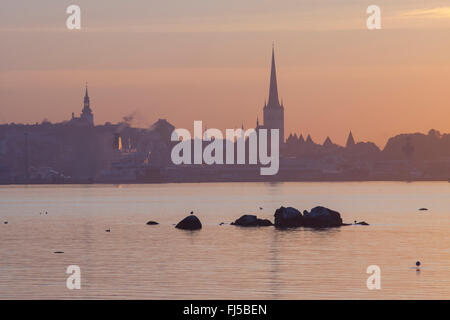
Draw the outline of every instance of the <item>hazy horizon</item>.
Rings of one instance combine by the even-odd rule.
[[[201,120],[209,128],[254,127],[257,115],[262,120],[262,108],[268,95],[271,47],[274,40],[279,92],[285,106],[286,137],[291,133],[311,134],[316,143],[322,143],[328,135],[336,143],[343,145],[351,129],[357,141],[372,141],[382,148],[390,137],[400,133],[425,132],[432,128],[450,133],[450,99],[447,88],[450,78],[450,45],[442,40],[450,35],[450,7],[447,1],[376,1],[382,11],[382,30],[366,30],[366,9],[369,4],[351,0],[337,1],[282,1],[217,1],[213,3],[204,0],[159,2],[134,0],[124,3],[78,1],[81,11],[81,31],[68,31],[65,26],[67,6],[72,2],[47,0],[32,3],[6,0],[0,6],[0,58],[0,123],[35,123],[46,119],[57,122],[69,119],[73,111],[77,116],[81,112],[85,81],[88,82],[95,123],[118,122],[126,115],[135,114],[137,127],[148,125],[160,118],[166,118],[177,127],[192,129],[194,120]]]

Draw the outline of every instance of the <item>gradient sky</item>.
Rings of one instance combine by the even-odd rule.
[[[124,115],[134,114],[136,126],[146,126],[161,118],[166,118],[176,126],[192,130],[193,120],[202,120],[210,128],[215,128],[254,127],[257,115],[262,119],[262,108],[268,93],[271,45],[275,41],[279,91],[285,105],[286,136],[291,132],[311,134],[314,141],[322,143],[327,136],[337,143],[343,144],[350,128],[357,140],[376,142],[383,147],[388,137],[405,132],[426,132],[431,128],[450,133],[450,1],[426,0],[321,0],[169,0],[161,1],[137,0],[119,1],[103,0],[87,1],[42,0],[38,1],[2,0],[0,5],[0,122],[39,122],[46,118],[53,122],[69,119],[72,112],[80,114],[85,81],[89,82],[91,104],[97,124],[120,121]],[[82,27],[80,31],[66,30],[66,7],[74,2],[82,8]],[[382,30],[370,31],[366,29],[366,8],[372,4],[380,5],[382,12]]]

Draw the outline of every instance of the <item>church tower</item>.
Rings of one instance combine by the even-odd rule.
[[[274,54],[274,47],[272,47],[272,55],[271,70],[270,81],[269,96],[267,104],[265,104],[263,111],[263,127],[266,129],[279,129],[280,147],[284,145],[284,107],[279,101],[277,84],[276,71],[275,61]]]
[[[84,106],[82,110],[82,112],[80,116],[81,120],[85,121],[88,124],[92,126],[94,125],[93,116],[92,109],[91,111],[90,104],[90,97],[89,99],[87,84],[86,85],[84,100]]]
[[[347,137],[346,147],[349,148],[353,147],[355,145],[355,141],[351,131],[350,132],[348,138]]]

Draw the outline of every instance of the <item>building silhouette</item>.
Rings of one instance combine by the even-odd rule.
[[[351,130],[347,139],[346,146],[348,148],[354,147],[353,146],[356,144],[352,133]]]
[[[85,93],[82,112],[81,111],[80,117],[75,117],[74,113],[72,113],[72,117],[70,121],[71,124],[82,125],[94,126],[94,117],[92,111],[90,107],[90,99],[88,93],[88,88],[86,83]]]
[[[263,124],[261,125],[259,124],[259,120],[257,117],[256,129],[267,129],[270,133],[270,129],[279,129],[279,134],[280,146],[283,146],[284,142],[284,108],[283,103],[280,104],[279,98],[278,91],[275,60],[274,53],[274,47],[272,47],[272,51],[271,72],[270,76],[269,97],[267,103],[265,103],[263,110]]]

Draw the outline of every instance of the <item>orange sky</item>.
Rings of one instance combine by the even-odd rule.
[[[65,9],[70,2],[41,1],[41,7],[29,8],[24,1],[5,0],[1,5],[0,24],[0,122],[37,122],[46,118],[54,122],[69,119],[72,112],[81,112],[84,81],[88,81],[95,123],[116,122],[126,115],[135,114],[137,126],[148,125],[160,118],[166,118],[176,126],[192,129],[193,120],[201,120],[210,128],[249,127],[254,127],[257,115],[262,119],[262,108],[268,93],[271,45],[275,41],[279,91],[285,105],[286,136],[291,132],[311,134],[314,140],[322,143],[328,134],[334,142],[343,144],[350,128],[357,140],[372,141],[383,147],[388,137],[405,132],[426,132],[431,128],[450,133],[450,42],[443,40],[450,37],[450,6],[441,1],[411,1],[378,1],[382,11],[382,30],[370,31],[365,28],[366,6],[357,1],[345,0],[339,2],[326,0],[320,6],[314,1],[250,1],[245,4],[237,1],[218,1],[208,6],[206,0],[193,1],[190,7],[180,1],[162,2],[131,0],[134,6],[100,0],[95,2],[79,1],[82,11],[82,31],[65,30]]]

